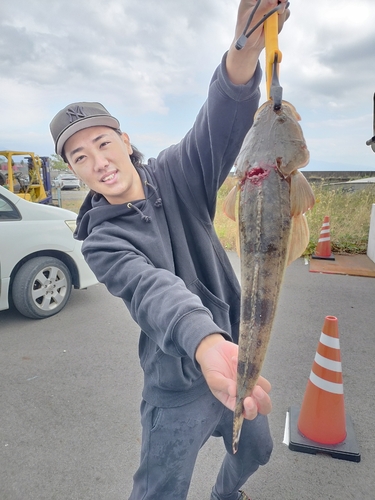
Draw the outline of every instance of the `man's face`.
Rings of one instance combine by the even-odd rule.
[[[141,180],[129,157],[132,152],[129,138],[127,134],[120,135],[113,129],[103,126],[96,126],[81,130],[68,139],[64,146],[64,151],[70,167],[77,176],[91,189],[101,194],[112,204],[120,204],[145,198]]]

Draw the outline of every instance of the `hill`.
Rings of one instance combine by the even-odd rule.
[[[306,171],[302,169],[301,171],[309,182],[317,182],[321,181],[328,182],[334,181],[335,182],[344,182],[353,180],[362,179],[368,177],[375,177],[375,171]]]

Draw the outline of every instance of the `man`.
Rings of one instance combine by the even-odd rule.
[[[144,375],[143,399],[141,404],[142,444],[140,465],[135,475],[131,500],[150,499],[162,500],[186,498],[197,455],[201,447],[210,436],[222,436],[227,450],[210,500],[236,500],[249,498],[239,489],[257,468],[268,461],[273,446],[266,416],[271,410],[270,383],[261,376],[251,396],[244,403],[244,421],[238,452],[233,456],[231,449],[233,411],[236,394],[236,365],[240,301],[240,288],[228,259],[215,233],[213,225],[217,192],[232,166],[258,106],[261,74],[258,59],[265,43],[261,26],[248,39],[243,49],[239,51],[232,45],[213,75],[207,99],[192,128],[180,143],[167,149],[143,166],[141,153],[131,144],[128,134],[120,132],[120,123],[100,103],[74,103],[61,110],[50,123],[56,152],[64,157],[74,172],[91,190],[80,211],[75,237],[84,240],[82,250],[88,264],[112,294],[122,298],[140,328],[139,353]],[[242,34],[256,1],[242,0],[239,6],[235,40]],[[278,4],[278,0],[258,0],[259,6],[255,13],[252,25]],[[286,17],[285,4],[279,11],[281,24]]]

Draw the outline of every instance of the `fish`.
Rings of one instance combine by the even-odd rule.
[[[237,453],[243,420],[243,403],[245,398],[250,395],[259,377],[269,344],[279,296],[286,267],[303,253],[309,242],[309,230],[305,213],[314,206],[315,199],[311,186],[299,170],[309,163],[309,153],[300,124],[300,117],[294,106],[286,101],[282,101],[279,111],[274,109],[273,102],[270,98],[256,111],[253,124],[246,136],[234,165],[237,182],[225,201],[224,210],[227,216],[238,221],[238,242],[240,258],[241,301],[238,357],[237,368],[237,392],[233,423],[233,453]]]

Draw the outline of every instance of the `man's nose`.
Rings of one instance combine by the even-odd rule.
[[[100,171],[105,169],[108,168],[109,164],[109,162],[105,157],[104,155],[99,152],[94,156],[94,168],[96,171]]]

